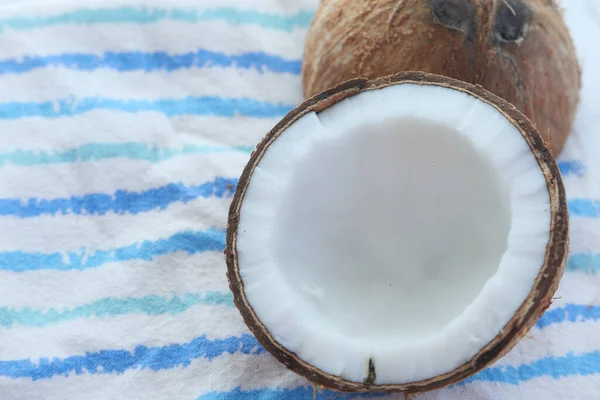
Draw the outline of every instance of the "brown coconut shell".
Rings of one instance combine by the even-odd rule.
[[[553,157],[530,120],[508,102],[480,87],[446,77],[418,72],[407,72],[370,81],[363,79],[351,80],[307,100],[287,114],[266,136],[258,145],[242,173],[230,208],[227,229],[225,255],[229,285],[234,297],[234,302],[248,327],[263,347],[288,368],[320,386],[336,390],[356,392],[374,391],[391,392],[419,392],[431,390],[456,383],[481,370],[508,352],[531,328],[549,306],[564,271],[568,255],[568,215],[565,191],[559,169]],[[324,372],[307,363],[277,342],[257,316],[246,296],[238,262],[236,243],[242,203],[253,173],[269,146],[283,134],[290,125],[309,112],[320,112],[346,98],[365,92],[405,83],[442,86],[469,94],[494,107],[501,113],[520,131],[535,157],[546,180],[551,208],[551,224],[549,228],[550,235],[543,264],[528,296],[511,319],[491,342],[486,345],[468,362],[445,374],[421,381],[402,384],[378,385],[367,380],[363,382],[354,382]],[[367,377],[376,375],[376,365],[370,365]]]
[[[309,97],[349,79],[360,77],[372,79],[404,71],[421,71],[438,74],[479,85],[510,102],[531,119],[555,156],[560,153],[572,128],[578,102],[581,83],[580,72],[573,43],[560,11],[553,0],[322,0],[306,37],[302,75],[305,96]]]

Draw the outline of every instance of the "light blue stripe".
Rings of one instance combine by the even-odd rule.
[[[577,160],[570,161],[558,161],[558,165],[561,171],[561,174],[566,176],[571,175],[579,176],[580,177],[584,176],[587,171],[587,167],[581,162]]]
[[[573,216],[592,218],[600,218],[600,200],[578,199],[573,199],[568,202],[569,214]]]
[[[227,353],[231,354],[240,353],[250,355],[264,353],[264,349],[259,345],[254,336],[244,334],[239,337],[232,337],[210,340],[205,336],[198,337],[189,342],[181,344],[173,344],[158,347],[136,346],[133,351],[125,350],[104,350],[61,358],[43,358],[36,362],[28,359],[22,360],[0,361],[0,376],[16,379],[25,378],[33,380],[46,379],[56,376],[61,376],[89,374],[119,374],[132,369],[148,369],[154,371],[186,367],[193,361],[197,359],[206,359],[210,360]]]
[[[384,393],[346,393],[329,390],[323,390],[312,386],[310,387],[299,387],[291,389],[271,388],[252,390],[243,390],[239,387],[231,391],[223,392],[210,392],[198,397],[197,400],[280,400],[332,400],[337,399],[341,400],[346,399],[368,399],[386,396]]]
[[[201,304],[234,307],[232,293],[210,292],[202,293],[194,292],[185,294],[181,297],[175,296],[170,297],[164,296],[151,295],[139,298],[105,298],[91,303],[68,308],[57,309],[53,308],[47,310],[26,308],[18,309],[4,307],[0,308],[0,326],[10,328],[15,324],[30,326],[43,326],[71,320],[94,317],[98,318],[111,317],[135,313],[143,313],[149,315],[169,314],[174,315],[184,312],[190,308]],[[563,307],[555,308],[546,312],[536,323],[537,328],[542,329],[551,325],[569,322],[580,322],[600,320],[600,307],[587,305],[567,304]]]
[[[567,270],[570,271],[577,271],[586,273],[594,275],[600,273],[600,253],[578,253],[570,256],[568,261]]]
[[[576,355],[572,352],[562,357],[555,357],[549,356],[535,361],[529,364],[520,365],[516,367],[512,366],[494,367],[488,368],[458,384],[463,385],[479,381],[484,382],[495,382],[515,385],[540,377],[556,379],[572,376],[586,376],[600,373],[600,351],[580,354]]]
[[[129,113],[137,113],[147,111],[158,112],[170,117],[182,115],[209,115],[225,117],[232,117],[236,115],[240,115],[258,118],[274,118],[281,117],[291,110],[293,106],[280,103],[269,103],[247,98],[197,97],[190,96],[182,99],[136,100],[101,98],[63,99],[38,103],[34,102],[16,102],[0,103],[0,119],[15,119],[34,116],[48,118],[54,118],[78,115],[95,110],[119,111]]]
[[[278,56],[259,52],[246,53],[238,55],[232,55],[204,50],[181,54],[169,54],[165,52],[154,52],[150,53],[138,52],[106,52],[102,55],[79,53],[71,53],[42,56],[28,56],[20,58],[0,61],[0,74],[20,74],[29,72],[36,69],[51,67],[57,67],[85,71],[94,71],[100,69],[109,69],[122,72],[129,71],[142,71],[146,72],[159,71],[172,71],[183,69],[210,67],[233,67],[243,69],[252,69],[260,72],[267,71],[278,73],[300,74],[301,68],[301,60],[288,60]]]
[[[82,249],[78,252],[52,253],[45,253],[14,251],[0,252],[0,270],[17,272],[43,270],[81,270],[98,267],[111,262],[118,262],[134,260],[151,260],[159,256],[180,251],[190,254],[202,253],[209,251],[223,251],[225,244],[225,232],[221,230],[210,229],[205,231],[185,231],[164,239],[140,242],[124,247],[106,250],[99,250],[93,251]]]
[[[49,199],[41,198],[30,198],[24,201],[18,199],[0,198],[0,216],[13,216],[21,218],[29,218],[44,215],[68,214],[75,215],[104,215],[108,213],[125,214],[137,214],[154,210],[167,208],[170,204],[182,202],[186,203],[201,198],[215,197],[220,198],[232,197],[239,179],[231,178],[216,177],[214,180],[197,185],[185,185],[181,183],[174,183],[140,192],[132,192],[124,190],[118,190],[114,193],[96,193],[70,197]]]
[[[147,315],[179,314],[194,306],[202,304],[211,305],[221,305],[233,307],[233,298],[232,293],[211,292],[201,293],[185,293],[182,297],[174,296],[170,297],[164,296],[151,295],[139,298],[105,298],[91,303],[69,308],[57,309],[53,308],[45,310],[26,308],[18,310],[13,308],[4,307],[0,308],[0,325],[10,329],[15,324],[27,326],[41,326],[79,319],[95,317],[96,318],[112,317],[136,313],[143,313]]]
[[[199,9],[136,7],[125,7],[87,9],[83,8],[49,16],[22,16],[0,19],[0,32],[10,29],[17,30],[27,30],[65,25],[90,25],[111,23],[130,24],[149,24],[164,21],[170,21],[192,23],[207,21],[222,21],[234,26],[241,25],[255,25],[268,29],[274,29],[286,31],[291,31],[296,28],[307,28],[311,22],[314,12],[309,10],[301,11],[291,15],[285,15],[233,8]]]
[[[8,165],[23,166],[30,166],[97,161],[120,158],[147,161],[151,163],[158,163],[181,155],[208,154],[231,152],[238,152],[249,154],[254,150],[254,146],[229,146],[185,144],[179,147],[167,148],[161,148],[155,145],[137,142],[128,142],[124,143],[88,143],[78,147],[64,150],[16,150],[8,152],[0,153],[0,168]]]
[[[596,321],[600,319],[600,307],[596,306],[586,305],[568,304],[563,307],[556,308],[546,311],[536,324],[536,327],[541,329],[554,324],[558,324],[566,322],[583,322],[589,320]]]

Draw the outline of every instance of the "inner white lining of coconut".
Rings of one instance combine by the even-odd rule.
[[[242,204],[237,243],[240,272],[248,300],[261,321],[277,341],[307,363],[333,375],[361,383],[367,378],[369,359],[373,359],[377,384],[403,383],[427,379],[450,371],[466,362],[499,333],[529,293],[541,267],[549,237],[550,215],[549,197],[542,172],[521,133],[495,108],[459,90],[427,85],[402,84],[349,97],[321,113],[310,113],[293,124],[272,144],[253,173]]]

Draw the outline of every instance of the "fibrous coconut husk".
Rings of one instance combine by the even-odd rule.
[[[581,83],[580,72],[573,43],[559,8],[553,0],[322,0],[306,37],[302,75],[305,96],[309,97],[347,80],[360,77],[372,79],[406,71],[420,71],[438,74],[482,86],[511,103],[532,120],[555,157],[560,153],[572,128],[578,102]]]

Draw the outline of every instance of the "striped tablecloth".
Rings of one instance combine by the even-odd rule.
[[[275,362],[260,346],[244,326],[228,291],[222,254],[227,209],[240,172],[253,146],[288,110],[302,100],[300,75],[303,39],[318,0],[223,0],[119,2],[6,0],[0,3],[0,399],[87,399],[182,399],[201,400],[345,398],[333,392],[319,391]],[[512,353],[462,385],[416,397],[420,399],[600,399],[600,106],[600,45],[600,3],[596,0],[566,0],[567,15],[584,67],[583,101],[574,132],[560,160],[569,195],[572,220],[572,252],[570,265],[551,309]]]

